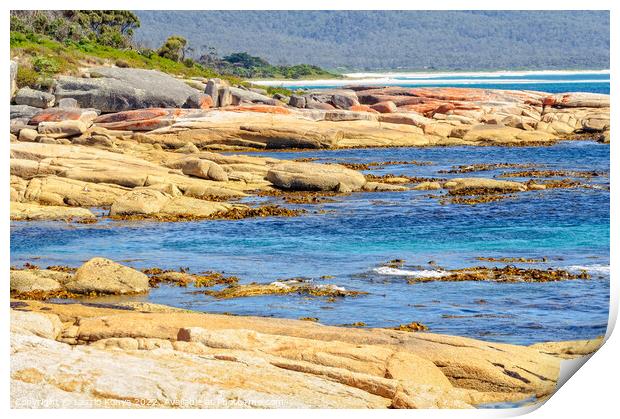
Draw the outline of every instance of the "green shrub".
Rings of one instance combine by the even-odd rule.
[[[22,65],[19,65],[17,70],[16,77],[16,83],[18,88],[27,87],[35,88],[38,87],[38,83],[39,75],[35,70],[30,67]]]
[[[44,75],[50,75],[58,73],[60,70],[60,65],[57,60],[52,58],[42,57],[37,56],[33,58],[32,65],[35,71]]]
[[[281,87],[267,86],[265,88],[269,95],[281,94],[282,95],[286,96],[290,96],[295,93],[291,90],[286,88]]]

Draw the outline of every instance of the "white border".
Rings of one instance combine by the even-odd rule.
[[[303,2],[265,0],[259,3],[252,1],[228,0],[222,4],[218,2],[181,1],[165,2],[127,0],[121,1],[116,0],[80,2],[65,0],[43,1],[23,0],[19,2],[4,2],[1,21],[4,29],[3,56],[9,57],[8,26],[8,8],[33,9],[72,9],[77,5],[83,8],[117,9],[234,10],[238,9],[291,10],[352,9],[370,10],[374,9],[391,10],[417,9],[422,10],[465,10],[476,9],[509,10],[611,10],[611,72],[615,73],[611,87],[613,131],[618,123],[618,89],[615,83],[618,67],[615,40],[620,39],[615,20],[618,16],[618,1],[590,0],[586,2],[552,0],[492,1],[435,0],[431,3],[423,2],[417,8],[414,2],[386,0],[380,2],[359,0],[315,0]],[[617,408],[616,400],[618,396],[617,379],[620,368],[617,355],[620,351],[620,343],[617,334],[610,338],[603,348],[588,361],[588,367],[583,368],[544,405],[533,413],[536,418],[579,417],[610,417]],[[439,411],[381,411],[359,410],[349,413],[363,417],[414,415],[418,417],[503,417],[526,413],[523,409],[511,410]],[[280,410],[267,412],[254,410],[244,411],[202,411],[176,410],[168,412],[179,418],[197,415],[228,416],[242,414],[246,417],[288,418],[292,415],[303,418],[317,415],[335,417],[347,413],[331,410],[296,411]],[[617,216],[611,218],[611,294],[610,317],[608,336],[613,329],[618,311],[617,261],[618,227]],[[9,238],[8,184],[9,151],[8,130],[8,119],[2,118],[4,137],[1,156],[3,169],[1,182],[5,205],[0,206],[3,237]],[[14,417],[48,417],[52,415],[61,415],[68,418],[81,417],[86,414],[93,417],[109,417],[113,412],[91,410],[87,412],[78,410],[48,411],[15,410],[7,413]],[[2,362],[2,398],[4,410],[9,408],[9,364],[7,355]],[[5,314],[8,314],[8,288],[9,246],[2,246],[2,267],[5,278],[3,290]],[[611,149],[611,179],[617,179],[620,169],[617,164],[618,144],[612,140]],[[131,415],[153,418],[163,417],[167,412],[160,410],[132,411]],[[611,209],[613,214],[619,210],[617,184],[612,180]],[[2,95],[8,98],[8,66],[6,61],[2,68]],[[9,315],[1,317],[4,337],[8,336]],[[5,339],[5,354],[9,352],[9,339]],[[3,103],[4,115],[8,113],[8,101]]]

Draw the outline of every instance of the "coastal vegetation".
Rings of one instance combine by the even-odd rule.
[[[262,58],[252,56],[244,52],[236,53],[221,58],[214,53],[193,57],[195,50],[183,36],[171,35],[156,49],[147,48],[134,41],[134,31],[140,27],[140,21],[134,13],[127,11],[12,11],[10,40],[11,58],[18,58],[20,62],[16,78],[17,87],[31,87],[44,90],[52,87],[54,75],[77,75],[82,67],[107,64],[124,67],[151,69],[178,76],[211,78],[218,77],[228,80],[232,84],[245,84],[243,78],[288,78],[293,79],[319,77],[336,77],[336,75],[315,66],[304,64],[292,66],[274,66]],[[269,93],[291,93],[285,89],[271,88]]]

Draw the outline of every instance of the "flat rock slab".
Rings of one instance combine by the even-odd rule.
[[[235,400],[245,401],[252,398],[259,407],[277,399],[279,406],[335,407],[466,408],[480,403],[521,400],[534,395],[541,397],[553,393],[559,372],[560,358],[546,354],[534,348],[428,333],[334,327],[294,320],[175,312],[145,312],[71,304],[51,304],[24,300],[20,309],[31,310],[12,321],[12,346],[16,354],[12,358],[12,391],[50,397],[53,386],[68,377],[81,383],[64,390],[68,401],[97,398],[131,400],[146,398],[155,402],[157,406],[166,406],[171,402],[169,397],[216,401],[213,395],[235,391]],[[64,329],[59,339],[83,344],[71,346],[33,336],[30,324],[43,321],[39,313],[46,313],[74,326]],[[123,385],[126,381],[127,371],[131,371],[131,386]],[[27,386],[33,376],[39,377],[34,387]],[[197,384],[203,393],[196,397]]]
[[[89,210],[85,208],[77,208],[58,206],[41,205],[32,203],[11,202],[10,209],[10,219],[14,221],[54,220],[68,221],[77,220],[96,220],[95,215]]]

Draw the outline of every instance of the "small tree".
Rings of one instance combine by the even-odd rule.
[[[160,48],[158,51],[158,55],[162,57],[170,59],[177,62],[185,60],[185,55],[189,48],[187,46],[187,41],[184,37],[175,35],[168,37],[168,38]]]

